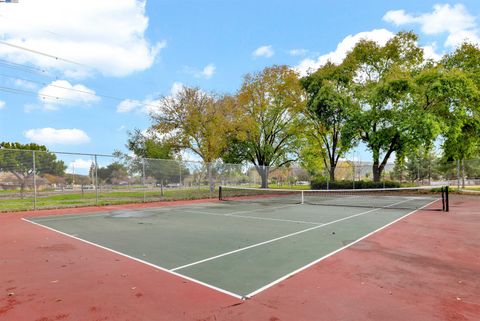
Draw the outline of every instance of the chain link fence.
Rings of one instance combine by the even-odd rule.
[[[321,182],[325,188],[332,188],[330,176],[326,169],[307,170],[293,164],[287,167],[275,168],[256,167],[250,164],[226,164],[219,161],[207,164],[203,162],[150,159],[124,156],[118,157],[107,155],[0,149],[0,211],[12,211],[84,206],[209,198],[216,198],[219,185],[229,186],[262,187],[262,178],[268,182],[270,188],[288,188],[309,189],[312,181]],[[480,160],[451,161],[451,162],[434,159],[426,161],[411,161],[401,165],[387,164],[381,174],[381,184],[396,182],[405,186],[432,185],[450,185],[460,189],[470,186],[480,186]],[[361,188],[364,182],[372,181],[372,163],[357,161],[341,160],[335,169],[335,181],[344,183],[344,188]]]

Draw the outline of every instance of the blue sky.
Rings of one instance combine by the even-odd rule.
[[[218,92],[234,93],[241,84],[243,75],[274,64],[286,64],[303,74],[329,60],[340,61],[346,52],[362,37],[385,43],[397,30],[413,30],[420,34],[420,42],[428,56],[434,58],[451,51],[464,39],[480,44],[480,1],[472,0],[457,2],[419,1],[301,1],[171,0],[157,1],[113,0],[107,1],[19,0],[18,4],[0,3],[0,120],[0,141],[38,142],[55,151],[85,152],[109,154],[118,149],[124,150],[128,130],[136,128],[145,129],[150,125],[148,110],[154,107],[159,96],[172,94],[182,85],[197,86]],[[5,42],[58,57],[54,59],[9,46]],[[367,160],[369,155],[360,148],[357,157]]]

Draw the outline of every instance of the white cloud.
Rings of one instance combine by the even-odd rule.
[[[203,78],[207,79],[211,78],[214,74],[216,69],[215,64],[211,63],[207,65],[202,69],[194,68],[187,66],[184,67],[184,72],[185,72],[192,75],[196,78]]]
[[[35,90],[39,87],[36,84],[25,80],[20,79],[16,79],[14,83],[15,85],[15,86],[23,88],[30,90]]]
[[[23,0],[14,5],[2,5],[2,14],[0,18],[0,38],[9,43],[49,54],[80,63],[79,65],[69,63],[6,46],[0,46],[0,57],[18,63],[30,63],[43,68],[60,71],[71,77],[83,77],[94,72],[99,72],[108,76],[122,76],[147,69],[152,65],[160,50],[166,46],[166,42],[150,43],[144,36],[149,23],[148,18],[145,14],[146,0],[86,0],[80,1],[46,0],[42,1],[32,0]]]
[[[178,93],[182,90],[183,90],[184,86],[182,83],[178,82],[174,82],[170,90],[170,95],[173,96],[177,96]]]
[[[480,43],[480,31],[475,19],[462,4],[457,4],[452,6],[449,4],[438,4],[433,7],[433,11],[429,13],[419,14],[416,15],[407,13],[403,10],[397,10],[389,11],[384,15],[383,20],[399,26],[407,24],[416,24],[420,25],[421,31],[428,35],[436,35],[444,33],[448,34],[445,44],[448,47],[454,47],[466,40],[476,43]]]
[[[101,99],[97,96],[96,96],[94,91],[81,84],[73,85],[65,80],[56,80],[38,91],[38,99],[44,103],[44,110],[57,110],[61,106],[77,105],[81,104],[88,105],[97,102]]]
[[[129,100],[131,99],[124,100],[118,104],[116,110],[118,113],[141,112],[141,113],[150,114],[157,112],[161,107],[161,103],[159,99],[153,99],[148,97],[143,100]]]
[[[25,137],[35,143],[47,145],[54,145],[58,144],[65,145],[71,145],[84,144],[89,142],[90,140],[89,136],[82,130],[78,129],[65,129],[43,128],[36,129],[30,129],[25,132]]]
[[[201,73],[201,75],[207,79],[211,78],[215,72],[216,68],[214,64],[208,64],[208,65],[204,67]]]
[[[294,68],[299,74],[303,76],[317,69],[330,61],[331,62],[337,64],[341,63],[349,51],[361,40],[368,40],[377,42],[380,45],[385,45],[394,35],[393,33],[385,29],[376,29],[371,31],[358,33],[354,35],[349,35],[340,42],[335,50],[326,54],[320,56],[316,59],[304,59]]]
[[[116,111],[119,113],[138,112],[148,114],[157,113],[161,111],[161,99],[155,99],[148,97],[142,100],[132,100],[130,99],[124,100],[117,105]],[[179,82],[174,82],[171,87],[169,96],[174,97],[183,89],[184,85]]]
[[[308,52],[308,50],[306,49],[299,48],[295,49],[292,49],[288,51],[289,55],[294,56],[303,56],[307,54]]]
[[[269,58],[273,56],[274,54],[274,50],[273,50],[271,45],[265,45],[256,49],[252,54],[255,57],[264,57]]]
[[[72,171],[75,167],[75,170],[80,169],[90,169],[91,166],[93,162],[92,161],[92,160],[77,159],[69,163],[68,167],[69,171]]]
[[[116,111],[119,113],[125,113],[130,112],[137,109],[142,106],[142,103],[140,101],[136,100],[133,100],[127,99],[125,100],[124,100],[117,105]]]
[[[424,59],[429,60],[439,61],[442,57],[442,54],[437,53],[437,47],[436,43],[431,43],[433,44],[426,45],[422,47],[423,49],[424,55]]]
[[[0,110],[4,108],[5,108],[6,103],[5,102],[0,100]]]
[[[414,22],[414,18],[410,15],[407,15],[404,10],[390,10],[384,15],[383,20],[387,22],[392,23],[398,26]]]

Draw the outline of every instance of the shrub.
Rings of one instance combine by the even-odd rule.
[[[355,185],[353,186],[353,181],[349,180],[335,181],[330,181],[327,187],[327,181],[323,179],[315,179],[311,181],[311,189],[351,189],[355,186],[355,189],[359,189],[382,188],[396,188],[401,187],[400,182],[388,181],[379,182],[367,181],[355,181]]]

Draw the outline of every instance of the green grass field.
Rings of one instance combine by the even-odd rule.
[[[90,190],[87,192],[69,193],[54,195],[43,196],[41,191],[37,197],[37,209],[48,209],[55,208],[118,204],[137,203],[145,201],[149,202],[158,201],[186,200],[190,199],[213,198],[217,198],[217,191],[210,193],[209,188],[200,188],[176,189],[165,189],[162,197],[160,189],[153,191],[149,190],[145,191],[141,190],[133,191],[99,191],[99,199],[97,204],[96,199],[96,192]],[[0,212],[32,210],[34,206],[34,199],[32,193],[26,193],[25,198],[20,198],[19,194],[13,198],[0,200]]]
[[[36,209],[42,209],[103,205],[125,204],[132,203],[161,201],[183,200],[209,198],[216,198],[218,194],[217,188],[214,193],[210,193],[208,188],[202,187],[200,188],[168,189],[164,189],[162,197],[160,189],[150,190],[144,190],[140,188],[136,190],[127,190],[127,188],[116,188],[108,190],[99,191],[99,199],[97,204],[96,199],[96,194],[94,190],[73,192],[59,193],[55,195],[47,195],[54,191],[39,191],[37,198]],[[1,190],[0,195],[4,195],[0,202],[0,212],[6,212],[32,210],[34,207],[33,191],[26,191],[22,199],[18,190]],[[293,189],[297,190],[304,189],[310,189],[310,185],[285,185],[271,184],[268,188],[289,189]],[[12,194],[11,197],[4,197],[8,193]],[[258,186],[248,186],[251,187],[260,187]]]
[[[480,191],[480,186],[467,186],[463,189],[475,191]]]

